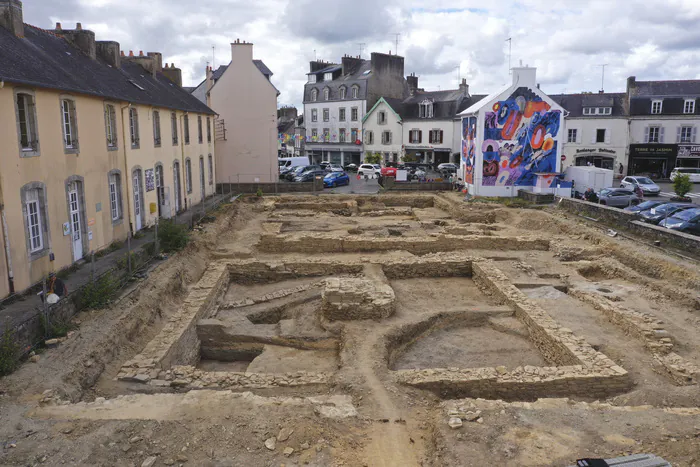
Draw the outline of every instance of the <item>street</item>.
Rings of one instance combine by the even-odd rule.
[[[669,198],[675,196],[673,188],[673,184],[670,182],[661,183],[663,182],[657,182],[657,185],[661,188],[661,192],[660,197]],[[693,191],[687,195],[693,200],[692,203],[700,204],[700,184],[697,183],[693,185]]]
[[[348,185],[330,189],[331,188],[324,189],[324,193],[351,194],[374,194],[379,192],[379,186],[377,178],[366,180],[363,178],[358,181],[356,173],[348,172],[350,180],[350,184]]]

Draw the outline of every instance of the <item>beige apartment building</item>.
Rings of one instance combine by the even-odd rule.
[[[242,182],[272,182],[278,179],[277,147],[278,143],[277,124],[277,98],[279,93],[270,80],[272,73],[262,61],[253,59],[253,44],[236,40],[231,46],[231,62],[214,70],[207,66],[206,79],[191,91],[201,102],[205,103],[218,114],[215,143],[217,183]]]
[[[181,88],[181,70],[169,65],[163,67],[161,53],[123,55],[117,42],[95,40],[95,34],[78,26],[73,30],[64,30],[59,23],[54,30],[45,30],[22,23],[22,3],[16,0],[0,0],[0,202],[2,227],[0,231],[0,298],[25,289],[40,281],[47,273],[62,269],[115,241],[125,240],[127,235],[153,225],[158,217],[168,218],[213,194],[215,165],[213,135],[214,112]]]

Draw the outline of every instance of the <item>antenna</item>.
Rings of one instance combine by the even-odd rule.
[[[362,58],[362,55],[364,48],[366,44],[367,43],[358,43],[358,44],[360,48],[360,58]]]
[[[398,47],[400,39],[401,33],[393,33],[391,34],[395,36],[395,54],[398,55]]]
[[[602,68],[601,87],[601,92],[604,92],[604,83],[605,71],[605,67],[609,65],[610,64],[603,64],[599,65],[596,65]]]
[[[509,73],[510,75],[512,73],[511,68],[512,47],[512,38],[509,38],[505,41],[509,43],[508,63],[508,67]]]
[[[317,61],[317,56],[316,49],[312,50],[314,51],[314,61]]]
[[[216,68],[215,67],[215,45],[213,45],[212,48],[212,69]]]
[[[461,71],[461,64],[457,66],[456,65],[455,70],[457,70],[457,81],[458,85],[460,85]]]

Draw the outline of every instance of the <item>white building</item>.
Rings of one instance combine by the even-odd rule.
[[[515,197],[521,188],[547,193],[555,182],[555,174],[560,171],[562,148],[564,140],[564,111],[557,103],[538,88],[536,81],[536,69],[527,67],[512,68],[513,81],[511,85],[481,100],[462,112],[462,154],[460,172],[467,185],[468,192],[473,195],[484,196]]]
[[[382,154],[384,162],[399,162],[402,155],[402,147],[403,123],[400,115],[396,109],[401,109],[401,99],[381,98],[365,116],[363,120],[364,148],[365,152],[376,153]]]

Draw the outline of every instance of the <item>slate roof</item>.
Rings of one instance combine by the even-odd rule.
[[[367,81],[372,74],[364,74],[366,71],[371,70],[371,60],[363,60],[362,63],[354,73],[347,75],[341,75],[337,78],[331,81],[319,81],[315,83],[306,83],[304,89],[304,103],[314,103],[311,100],[311,92],[315,87],[318,91],[318,103],[323,102],[323,89],[327,86],[330,90],[330,101],[339,100],[341,86],[347,87],[346,100],[353,100],[351,90],[353,85],[359,86],[358,100],[367,99]],[[334,65],[326,70],[343,68],[339,65]],[[322,77],[322,69],[320,71],[308,74],[315,74]]]
[[[223,74],[227,69],[229,65],[222,65],[212,72],[212,77],[214,82],[216,82]]]
[[[687,97],[700,96],[700,80],[667,80],[663,81],[635,81],[633,86],[630,90],[633,97],[677,96],[680,97]]]
[[[99,58],[93,60],[62,37],[50,32],[25,24],[25,38],[18,38],[4,28],[0,27],[0,80],[35,87],[59,90],[166,108],[210,114],[216,113],[186,91],[173,83],[164,75],[160,73],[154,78],[138,64],[121,59],[121,69],[113,68]]]
[[[584,94],[578,94],[569,94],[549,95],[549,97],[562,107],[569,113],[567,117],[580,117],[601,118],[622,117],[627,115],[625,104],[627,93]],[[583,107],[612,107],[612,115],[583,115]]]
[[[400,111],[396,109],[404,120],[418,119],[423,120],[428,120],[453,119],[462,111],[486,97],[485,95],[476,95],[466,96],[462,90],[456,89],[457,90],[433,91],[429,92],[421,91],[417,91],[414,95],[407,98],[402,101]],[[419,104],[427,99],[433,102],[433,119],[425,119],[419,118]]]
[[[268,77],[268,78],[272,76],[273,74],[269,68],[265,65],[263,61],[258,59],[254,59],[253,62],[257,68],[261,71],[262,74]]]

